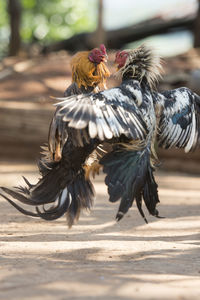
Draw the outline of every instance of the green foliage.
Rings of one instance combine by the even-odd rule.
[[[7,9],[7,2],[5,1],[0,1],[0,26],[1,28],[7,24],[8,22],[8,17],[6,9]]]
[[[97,0],[27,0],[21,0],[22,8],[22,16],[21,33],[22,41],[28,43],[35,41],[42,43],[69,38],[71,36],[76,33],[83,31],[93,31],[96,25],[96,14]],[[9,18],[7,12],[7,1],[0,1],[0,43],[1,45],[3,35],[6,35],[6,39],[4,39],[4,43],[8,43],[9,31]]]
[[[5,55],[5,54],[7,50],[7,46],[9,41],[8,37],[9,35],[9,28],[8,23],[9,21],[7,11],[7,1],[0,1],[0,56]]]
[[[95,22],[94,18],[89,18],[92,13],[92,9],[95,10],[95,1],[89,0],[56,0],[52,1],[48,0],[22,0],[23,7],[24,9],[22,27],[22,38],[26,41],[35,40],[33,39],[39,40],[43,42],[54,40],[58,40],[70,37],[72,35],[75,33],[86,30],[93,30],[95,26]]]

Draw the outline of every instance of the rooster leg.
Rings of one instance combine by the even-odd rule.
[[[90,174],[90,167],[92,167],[88,165],[84,165],[83,167],[85,171],[85,179],[88,180],[89,180]]]
[[[92,175],[94,179],[96,174],[99,175],[100,170],[102,166],[102,164],[101,166],[98,162],[94,162],[91,167]]]
[[[55,156],[54,154],[54,159],[56,162],[60,161],[61,157],[61,153],[60,142],[58,141],[56,145]]]
[[[92,175],[92,177],[95,178],[95,175],[99,175],[100,169],[102,168],[102,164],[101,166],[98,162],[93,162],[92,165],[84,165],[85,175],[86,180],[88,180],[90,176],[91,173]]]

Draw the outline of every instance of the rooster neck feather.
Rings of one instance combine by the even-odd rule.
[[[139,47],[133,50],[125,50],[128,54],[128,56],[125,65],[118,71],[118,75],[120,75],[123,79],[132,78],[141,82],[146,81],[149,85],[152,90],[155,86],[155,85],[161,76],[161,73],[162,69],[160,57],[148,46],[144,44]]]
[[[89,51],[85,51],[84,52],[80,52],[78,53],[74,56],[73,57],[71,61],[72,73],[72,81],[77,83],[77,84],[80,89],[82,85],[83,87],[87,88],[89,86],[94,87],[99,86],[101,89],[101,85],[104,86],[106,82],[106,78],[110,76],[110,73],[108,69],[104,63],[102,62],[99,64],[95,64],[91,62],[88,58]]]

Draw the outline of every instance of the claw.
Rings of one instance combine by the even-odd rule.
[[[92,165],[84,165],[85,173],[85,178],[88,180],[90,176],[91,173],[92,175],[92,176],[94,179],[96,174],[99,175],[100,170],[102,166],[103,165],[101,165],[97,162],[93,162]]]

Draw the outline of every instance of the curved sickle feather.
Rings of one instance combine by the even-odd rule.
[[[21,207],[7,197],[1,193],[0,194],[4,199],[5,199],[14,207],[20,212],[26,215],[34,217],[40,217],[39,214],[37,214],[33,212],[26,210]]]

